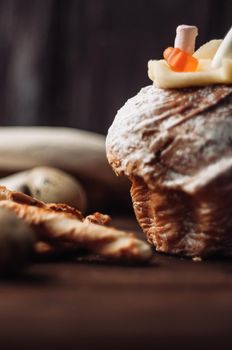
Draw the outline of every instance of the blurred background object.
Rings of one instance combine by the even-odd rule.
[[[197,47],[211,38],[222,38],[231,26],[231,0],[206,0],[186,2],[185,0],[163,1],[147,0],[68,0],[0,0],[0,125],[25,125],[69,126],[105,134],[117,110],[128,98],[132,96],[143,86],[150,84],[146,72],[149,58],[161,58],[164,49],[173,44],[176,26],[182,23],[198,25],[199,35],[197,39]]]
[[[127,210],[131,208],[129,192],[129,181],[123,177],[116,177],[106,158],[105,143],[105,137],[99,134],[82,130],[72,128],[54,127],[17,127],[0,127],[0,184],[5,186],[9,189],[23,192],[44,201],[63,202],[82,210],[85,206],[89,213],[93,211],[106,210],[110,208],[122,211]],[[79,184],[82,185],[87,196],[87,207],[84,203]],[[54,168],[48,174],[46,166]],[[50,189],[53,193],[52,197],[49,195]],[[62,174],[58,169],[63,170]],[[4,177],[9,174],[11,177]],[[73,176],[72,181],[69,175]],[[76,184],[74,178],[78,180]]]

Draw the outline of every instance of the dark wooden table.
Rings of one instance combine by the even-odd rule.
[[[145,349],[149,346],[153,349],[174,349],[178,348],[189,349],[226,349],[231,349],[232,339],[232,265],[230,260],[214,260],[198,262],[155,253],[152,262],[146,266],[128,266],[110,265],[95,259],[81,259],[73,261],[63,261],[36,263],[22,276],[14,280],[2,280],[0,284],[0,349],[35,349],[39,348],[48,349]],[[117,220],[117,226],[138,229],[134,219]]]

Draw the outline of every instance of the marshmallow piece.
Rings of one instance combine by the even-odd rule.
[[[187,53],[191,55],[194,53],[195,49],[195,41],[198,34],[198,30],[196,26],[183,25],[179,25],[176,30],[176,36],[174,46],[176,48],[178,48]]]
[[[212,61],[212,65],[211,63],[212,68],[219,68],[222,64],[223,57],[224,58],[232,58],[232,26],[222,42],[217,51]]]

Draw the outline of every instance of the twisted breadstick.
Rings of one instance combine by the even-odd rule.
[[[32,226],[36,231],[38,240],[55,246],[62,247],[71,246],[78,250],[83,248],[94,254],[98,254],[104,257],[109,258],[133,261],[145,261],[150,259],[152,253],[150,246],[146,243],[136,238],[133,234],[100,225],[83,219],[80,212],[66,205],[46,204],[31,197],[18,192],[10,191],[5,188],[0,186],[0,207],[7,208],[15,212],[18,217],[24,220]],[[96,217],[96,222],[104,222],[104,217],[99,214]]]

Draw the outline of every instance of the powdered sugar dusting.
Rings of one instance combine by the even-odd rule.
[[[188,182],[194,177],[195,181],[197,177],[204,177],[204,183],[212,180],[212,172],[214,168],[207,172],[208,168],[223,157],[227,163],[231,161],[232,147],[232,86],[211,86],[200,88],[176,90],[165,90],[156,88],[152,86],[146,86],[136,96],[128,100],[124,106],[119,110],[112,125],[109,130],[106,141],[107,157],[117,174],[136,175],[140,176],[150,183],[149,179],[154,179],[158,183],[162,183],[162,186],[175,187]],[[214,176],[220,175],[218,168]]]

